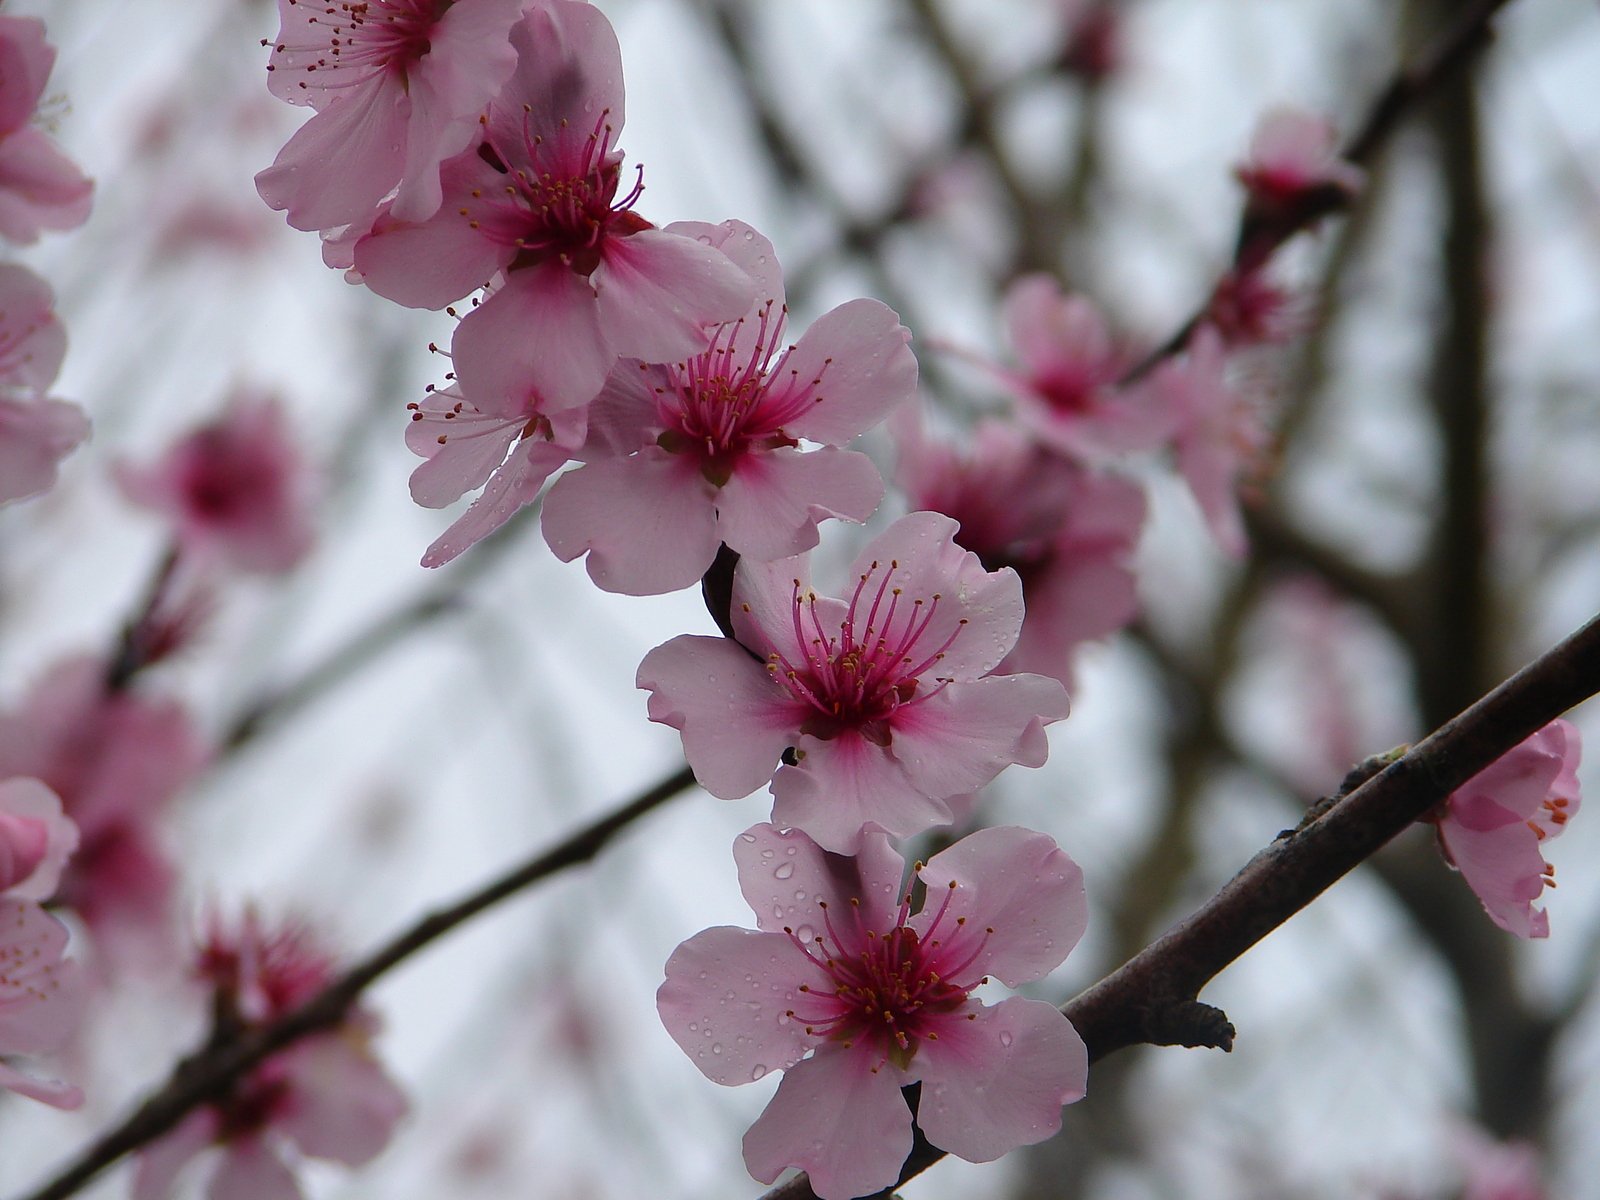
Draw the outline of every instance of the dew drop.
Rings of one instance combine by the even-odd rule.
[[[795,856],[797,853],[797,847],[791,845],[786,848],[786,854],[791,857]]]
[[[758,1081],[767,1073],[768,1069],[764,1064],[756,1064],[753,1068],[751,1074],[751,1081]]]
[[[773,858],[775,853],[771,848],[761,850],[761,858],[765,860],[769,860]],[[754,837],[750,837],[749,840],[754,841]]]
[[[696,1032],[699,1030],[699,1026],[697,1022],[690,1022],[687,1029],[691,1032]]]
[[[1002,1046],[1009,1047],[1013,1044],[1014,1039],[1012,1034],[1008,1031],[1001,1031],[999,1035],[999,1040]]]
[[[721,1043],[712,1043],[711,1050],[714,1055],[721,1055],[723,1051],[723,1047]]]
[[[802,889],[798,889],[794,894],[794,900],[803,902],[807,897],[807,893]]]
[[[796,937],[803,943],[810,943],[815,936],[815,932],[812,926],[806,925],[801,925],[795,931]]]
[[[757,839],[753,834],[747,832],[740,835],[742,841],[753,845]],[[770,851],[764,854],[764,856],[770,856]]]
[[[779,865],[774,872],[775,879],[783,880],[787,880],[793,875],[794,869],[794,864],[787,862]]]

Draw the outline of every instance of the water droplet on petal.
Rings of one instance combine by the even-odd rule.
[[[723,1051],[722,1043],[713,1043],[711,1050],[714,1055],[720,1055]]]
[[[780,880],[785,880],[791,877],[794,871],[794,864],[786,862],[778,866],[774,872],[774,877]]]
[[[764,1064],[756,1064],[753,1068],[751,1074],[751,1081],[758,1081],[767,1073],[768,1069]]]
[[[757,839],[753,834],[747,832],[740,835],[742,841],[753,845]]]
[[[1014,1039],[1012,1034],[1008,1031],[1001,1031],[999,1035],[999,1040],[1002,1046],[1009,1047],[1013,1044]]]

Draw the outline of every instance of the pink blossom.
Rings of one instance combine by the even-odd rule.
[[[408,1106],[403,1094],[371,1052],[376,1018],[360,1009],[334,1031],[305,1038],[267,1059],[223,1097],[194,1112],[170,1133],[138,1154],[133,1190],[134,1200],[161,1200],[173,1194],[178,1177],[191,1160],[212,1145],[222,1149],[207,1194],[217,1199],[296,1200],[303,1195],[291,1166],[299,1157],[324,1159],[360,1167],[381,1153]],[[200,954],[198,973],[214,987],[218,1004],[251,1028],[285,1015],[332,981],[335,966],[304,926],[269,927],[250,911],[233,931],[214,919]]]
[[[912,915],[902,859],[882,833],[867,833],[854,860],[828,853],[802,832],[761,824],[741,835],[734,845],[742,892],[756,914],[758,930],[715,927],[686,940],[670,957],[656,1003],[666,1029],[709,1079],[731,1087],[786,1070],[775,1096],[744,1139],[745,1162],[754,1178],[770,1183],[787,1167],[803,1167],[821,1200],[866,1196],[894,1183],[912,1143],[912,1120],[899,1088],[922,1082],[917,1122],[931,1143],[972,1162],[992,1161],[1016,1147],[1045,1140],[1060,1128],[1062,1107],[1085,1094],[1087,1049],[1065,1016],[1045,1002],[1013,997],[989,1007],[971,994],[991,976],[1012,987],[1041,978],[1059,965],[1084,931],[1088,912],[1080,869],[1049,837],[1011,826],[980,830],[914,868],[928,890],[924,908]]]
[[[1224,345],[1217,331],[1208,325],[1197,330],[1184,358],[1162,362],[1153,373],[1146,389],[1176,424],[1174,439],[1178,467],[1196,499],[1215,538],[1226,553],[1239,558],[1247,551],[1247,539],[1239,503],[1240,482],[1262,465],[1270,439],[1257,410],[1227,382]]]
[[[82,1017],[84,997],[81,974],[76,963],[63,957],[69,934],[63,925],[31,901],[0,896],[0,1087],[65,1110],[80,1106],[84,1097],[78,1088],[60,1082],[41,1080],[18,1070],[6,1061],[10,1056],[48,1053],[62,1048],[74,1034]]]
[[[310,551],[314,538],[307,470],[289,430],[279,401],[264,395],[241,391],[217,419],[191,431],[172,444],[161,458],[147,467],[118,464],[117,480],[129,499],[169,518],[184,549],[242,571],[275,574],[290,571]]]
[[[127,691],[107,692],[105,663],[91,657],[61,662],[35,685],[16,711],[0,714],[0,778],[31,775],[54,791],[79,829],[80,844],[61,879],[61,901],[81,914],[103,949],[130,962],[165,940],[174,875],[159,826],[169,801],[198,771],[205,760],[197,732],[181,705]]]
[[[1546,885],[1553,886],[1554,869],[1543,858],[1541,843],[1563,832],[1568,821],[1578,810],[1581,801],[1576,773],[1581,751],[1578,731],[1571,723],[1558,719],[1529,737],[1450,794],[1432,816],[1445,858],[1459,870],[1496,925],[1523,938],[1545,938],[1549,931],[1547,913],[1532,906]]]
[[[1338,133],[1324,117],[1287,107],[1277,107],[1263,114],[1251,139],[1248,159],[1234,171],[1247,190],[1250,216],[1260,221],[1291,222],[1313,217],[1354,195],[1364,185],[1364,171],[1340,157]]]
[[[1148,408],[1139,392],[1121,393],[1114,387],[1129,365],[1124,349],[1116,345],[1104,318],[1086,297],[1064,294],[1052,276],[1037,274],[1017,279],[1006,295],[1003,311],[1008,336],[1024,367],[1018,371],[1000,371],[1000,378],[1017,397],[1019,416],[1050,446],[1072,456],[1093,460],[1158,445],[1170,431],[1159,412]]]
[[[76,825],[64,814],[60,797],[37,779],[22,777],[0,782],[0,894],[15,899],[42,901],[55,894],[65,863],[77,848],[79,837]]]
[[[1014,570],[986,572],[976,556],[953,544],[956,523],[941,514],[922,512],[903,517],[865,548],[849,569],[855,585],[848,601],[818,596],[810,587],[803,556],[765,564],[742,559],[732,585],[732,622],[738,641],[682,635],[651,651],[638,668],[637,685],[650,690],[649,718],[681,730],[686,755],[702,787],[724,799],[740,798],[771,779],[776,823],[802,829],[829,851],[852,853],[867,827],[904,837],[953,820],[950,800],[984,786],[1011,762],[1040,766],[1049,752],[1044,725],[1067,716],[1067,696],[1060,682],[1037,675],[989,675],[1016,642],[1023,615],[1021,585]]]
[[[1102,83],[1122,69],[1126,60],[1124,18],[1115,4],[1104,0],[1064,0],[1057,4],[1066,25],[1060,57],[1061,68],[1093,84]]]
[[[975,429],[968,453],[926,438],[914,411],[906,409],[891,422],[900,452],[896,478],[914,508],[944,513],[960,522],[959,544],[976,554],[987,569],[1015,568],[1021,580],[1026,608],[1021,634],[1000,670],[1038,672],[1070,684],[1076,646],[1124,628],[1138,610],[1133,560],[1147,509],[1142,488],[1126,480],[1097,473],[1045,451],[1012,424],[986,420]]]
[[[86,219],[91,206],[92,184],[45,133],[30,125],[54,63],[56,50],[45,41],[43,22],[31,17],[0,16],[0,236],[24,245],[35,242],[43,230],[65,230],[77,227]]]
[[[58,462],[88,436],[89,423],[79,408],[66,402],[44,397],[60,369],[66,346],[65,331],[53,311],[54,297],[48,285],[27,269],[12,263],[0,265],[0,502],[27,497],[48,490],[55,482]],[[0,62],[3,66],[3,45],[0,41]]]
[[[518,66],[482,120],[482,143],[446,161],[442,169],[443,205],[431,219],[416,224],[385,213],[354,246],[354,268],[371,288],[389,299],[418,308],[453,303],[504,271],[504,282],[461,322],[452,345],[458,371],[469,360],[510,358],[546,400],[580,404],[594,397],[619,356],[666,363],[703,348],[703,325],[734,319],[752,303],[750,279],[720,252],[696,240],[657,230],[632,210],[643,188],[639,183],[618,198],[623,156],[613,145],[624,119],[620,50],[610,25],[599,11],[575,0],[551,0],[529,11],[511,32]]]
[[[861,453],[840,449],[914,394],[918,374],[907,331],[890,308],[870,298],[851,301],[826,313],[795,343],[784,346],[787,315],[782,277],[771,242],[740,221],[716,226],[683,222],[667,229],[723,251],[756,285],[758,302],[745,316],[710,330],[696,355],[668,366],[625,361],[616,367],[590,414],[594,435],[585,466],[558,479],[546,501],[542,519],[546,540],[563,561],[588,553],[588,574],[605,590],[652,595],[689,586],[705,573],[721,545],[762,562],[802,553],[818,544],[817,524],[830,516],[861,523],[876,509],[884,489],[876,467]],[[821,444],[820,450],[801,451],[800,439]]]
[[[394,192],[389,211],[395,219],[418,221],[434,216],[441,203],[440,164],[475,140],[478,118],[516,65],[508,34],[522,7],[519,0],[278,0],[281,26],[268,66],[270,91],[282,101],[314,108],[314,116],[288,141],[271,167],[256,175],[258,191],[270,207],[287,212],[290,225],[306,231],[370,225],[383,198]]]
[[[1305,323],[1303,308],[1292,295],[1272,282],[1263,269],[1228,271],[1217,284],[1206,311],[1205,321],[1217,329],[1227,345],[1235,347],[1284,342],[1298,334]]]

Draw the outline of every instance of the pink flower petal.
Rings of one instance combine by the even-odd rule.
[[[804,334],[782,369],[804,386],[817,380],[815,395],[803,415],[787,424],[790,433],[817,442],[840,446],[882,421],[888,414],[915,394],[918,376],[917,363],[909,348],[910,332],[900,325],[897,314],[879,301],[862,298],[840,305],[817,320]]]
[[[53,312],[54,297],[49,285],[25,268],[14,264],[0,264],[0,382],[37,393],[43,393],[55,380],[65,355],[66,335],[63,325]]]
[[[89,436],[89,423],[81,410],[72,404],[52,399],[26,401],[0,397],[0,502],[26,498],[47,490],[55,484],[59,462]]]
[[[802,831],[762,823],[737,837],[733,846],[742,893],[756,915],[758,927],[771,933],[808,926],[820,933],[826,925],[825,914],[830,910],[838,916],[840,933],[860,927],[880,931],[895,926],[905,862],[883,833],[869,833],[862,837],[858,854],[850,858],[826,852]]]
[[[64,814],[60,798],[52,790],[36,779],[20,778],[0,783],[0,840],[4,840],[6,819],[19,820],[36,829],[41,843],[27,873],[2,891],[14,899],[42,901],[54,894],[67,861],[79,844],[79,832],[74,822]]]
[[[518,439],[526,422],[525,418],[487,415],[449,396],[433,393],[420,403],[404,435],[409,449],[427,459],[413,471],[408,485],[414,501],[425,508],[447,507],[467,492],[483,485],[505,460],[508,449]],[[453,419],[444,420],[446,413],[454,413]]]
[[[303,1194],[294,1175],[275,1151],[262,1144],[261,1140],[252,1138],[230,1142],[225,1150],[220,1164],[207,1189],[208,1200],[303,1200]]]
[[[1088,1066],[1086,1047],[1066,1017],[1047,1003],[1013,996],[994,1007],[978,1007],[975,1020],[951,1021],[936,1040],[921,1044],[912,1065],[923,1081],[918,1123],[931,1143],[971,1162],[991,1162],[1018,1146],[1038,1143],[1060,1131],[1062,1106],[1084,1097]]]
[[[61,1048],[75,1033],[81,1021],[85,996],[77,962],[62,959],[68,936],[64,925],[34,903],[0,897],[0,1055],[46,1053]]]
[[[757,319],[769,301],[774,312],[783,312],[786,302],[785,285],[775,249],[769,239],[743,221],[729,220],[717,225],[691,221],[675,222],[665,227],[663,232],[691,238],[717,249],[748,275],[755,285],[755,300],[745,315],[746,325],[732,334],[731,346],[742,347],[746,339],[753,339]]]
[[[913,785],[932,794],[949,795],[982,787],[1012,762],[1031,767],[1041,766],[1049,752],[1043,724],[1066,718],[1069,708],[1066,692],[1057,679],[1035,675],[992,676],[970,682],[952,684],[927,700],[900,708],[893,719],[892,751]]]
[[[589,577],[603,590],[633,595],[658,595],[696,584],[715,558],[719,542],[711,487],[689,461],[653,446],[629,457],[591,462],[561,477],[552,488],[541,516],[545,539],[560,560],[571,561],[586,552]]]
[[[772,1101],[743,1138],[746,1167],[754,1178],[770,1185],[785,1168],[798,1167],[807,1171],[813,1191],[822,1200],[843,1200],[870,1195],[894,1184],[912,1144],[912,1119],[899,1090],[899,1075],[888,1068],[878,1069],[865,1057],[827,1044],[812,1057],[788,1069]]]
[[[452,353],[469,395],[491,398],[502,390],[495,382],[501,380],[519,396],[536,393],[545,412],[587,403],[598,393],[617,358],[590,282],[555,261],[512,272],[507,283],[463,319],[452,340]]]
[[[933,611],[918,645],[936,647],[953,637],[953,641],[930,673],[941,678],[975,679],[993,669],[1013,647],[1021,627],[1024,613],[1021,582],[1011,569],[988,573],[977,557],[954,542],[958,524],[943,514],[916,511],[898,521],[864,548],[848,571],[852,581],[868,571],[874,562],[897,564],[891,582],[908,597],[922,598]],[[926,609],[914,617],[906,605],[894,628],[910,620],[927,620],[931,613]],[[940,596],[936,609],[931,602],[935,595]]]
[[[286,212],[288,223],[298,230],[315,231],[368,222],[400,175],[411,105],[405,93],[380,75],[344,92],[304,124],[283,147],[272,164],[254,177],[259,195],[270,208]]]
[[[130,1200],[169,1200],[176,1187],[177,1180],[184,1167],[211,1144],[218,1132],[218,1119],[214,1110],[208,1107],[193,1111],[170,1132],[137,1152]]]
[[[724,639],[682,635],[650,651],[641,662],[635,683],[650,692],[649,717],[681,731],[685,753],[701,786],[720,799],[739,799],[768,782],[797,722],[793,702],[771,684],[764,669],[740,647]]]
[[[666,978],[657,993],[657,1007],[664,1027],[697,1067],[713,1082],[732,1087],[754,1081],[773,1070],[791,1067],[803,1057],[815,1039],[806,1034],[803,1022],[784,1015],[807,1003],[801,988],[832,989],[831,979],[784,934],[718,926],[700,932],[680,945],[666,963]]]
[[[517,53],[517,65],[491,112],[491,134],[498,144],[520,144],[525,129],[556,130],[569,125],[586,138],[603,111],[612,130],[620,131],[625,122],[625,101],[620,49],[614,31],[603,13],[587,4],[556,0],[529,7],[523,19],[511,30],[511,42]]]
[[[1058,966],[1082,936],[1087,922],[1087,904],[1081,868],[1046,835],[1015,827],[994,827],[979,830],[932,857],[918,874],[928,887],[928,900],[922,912],[911,918],[910,925],[924,936],[936,916],[949,959],[966,960],[968,948],[975,954],[962,978],[992,975],[1011,987],[1043,977]],[[965,923],[952,932],[951,923],[965,917]]]
[[[732,598],[734,631],[740,642],[762,659],[775,650],[791,654],[796,639],[794,601],[797,586],[802,597],[810,592],[809,561],[804,555],[768,562],[742,558],[736,570]],[[825,628],[835,628],[844,615],[844,603],[818,596],[819,616]]]
[[[0,1090],[7,1090],[62,1110],[70,1111],[81,1107],[84,1101],[84,1095],[80,1087],[58,1081],[41,1079],[28,1075],[0,1062]]]
[[[428,549],[422,559],[422,566],[431,568],[445,564],[498,529],[520,509],[536,500],[545,479],[567,461],[567,449],[537,437],[528,437],[519,442],[505,462],[494,474],[477,500]]]
[[[898,838],[950,823],[952,816],[948,804],[920,792],[908,779],[901,762],[853,732],[825,741],[804,734],[798,741],[799,766],[781,766],[772,781],[774,822],[803,830],[823,848],[838,854],[855,854],[866,831],[874,826]]]
[[[603,244],[601,265],[594,272],[593,280],[604,325],[617,356],[658,363],[675,361],[703,348],[705,341],[704,327],[743,316],[754,299],[754,282],[720,251],[695,239],[655,230],[644,230],[625,237],[611,237]]]
[[[32,118],[54,64],[57,51],[46,41],[44,22],[37,18],[0,14],[0,134],[9,133],[23,126]]]
[[[1479,831],[1451,823],[1441,823],[1440,835],[1449,856],[1496,925],[1522,938],[1548,938],[1548,913],[1534,909],[1531,903],[1540,896],[1546,881],[1543,873],[1546,865],[1536,833],[1520,822],[1500,830]]]
[[[723,542],[739,553],[764,562],[800,554],[818,545],[817,522],[833,517],[861,524],[876,510],[885,490],[877,468],[865,454],[828,447],[809,453],[783,447],[765,454],[744,456],[727,482],[716,494],[717,528]]]
[[[303,1154],[356,1167],[371,1161],[388,1145],[397,1124],[410,1107],[405,1096],[367,1049],[343,1033],[311,1038],[288,1051],[284,1058],[291,1087],[284,1114],[274,1120],[276,1127],[294,1141]]]
[[[26,126],[0,140],[0,235],[19,244],[32,244],[44,230],[64,231],[76,228],[86,220],[92,207],[93,184],[44,132]]]

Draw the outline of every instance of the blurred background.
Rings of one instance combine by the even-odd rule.
[[[140,691],[186,704],[211,748],[209,764],[168,810],[184,930],[209,906],[305,916],[350,956],[679,768],[677,734],[648,722],[633,673],[646,650],[680,632],[714,633],[699,596],[613,597],[552,556],[529,518],[435,573],[416,561],[451,518],[410,502],[404,406],[443,376],[450,317],[403,310],[347,283],[256,197],[252,180],[304,116],[266,95],[262,41],[278,29],[273,4],[10,0],[7,12],[42,16],[60,53],[46,105],[57,139],[98,183],[90,222],[20,255],[54,286],[71,342],[57,393],[89,409],[96,427],[51,494],[0,513],[0,705],[10,711],[64,657],[108,653],[165,553],[162,524],[121,500],[111,465],[146,461],[245,387],[279,394],[317,477],[318,547],[290,578],[220,581],[192,646],[139,678]],[[1061,1003],[1203,900],[1358,760],[1423,734],[1595,612],[1600,578],[1600,11],[1586,0],[1515,0],[1476,66],[1418,110],[1375,161],[1354,210],[1284,248],[1272,277],[1294,295],[1299,337],[1251,355],[1246,374],[1278,437],[1250,512],[1251,556],[1225,559],[1169,466],[1132,463],[1152,506],[1139,554],[1141,617],[1130,630],[1080,652],[1072,718],[1052,728],[1047,766],[1007,772],[981,799],[982,819],[1046,830],[1085,867],[1093,916],[1084,944],[1031,994]],[[1395,67],[1460,7],[1440,0],[785,0],[601,0],[623,44],[630,115],[619,144],[643,170],[650,221],[746,219],[775,242],[799,328],[836,303],[865,293],[892,304],[915,335],[927,406],[952,430],[1005,402],[952,348],[1007,360],[997,303],[1011,279],[1040,270],[1093,297],[1136,345],[1156,346],[1203,301],[1230,259],[1242,194],[1232,175],[1261,112],[1288,102],[1354,129]],[[1600,1154],[1585,1117],[1600,1098],[1599,819],[1581,819],[1549,855],[1559,868],[1548,942],[1519,942],[1495,928],[1419,828],[1240,961],[1206,993],[1240,1028],[1234,1053],[1142,1048],[1100,1063],[1059,1139],[985,1167],[946,1160],[905,1189],[914,1198],[1439,1197],[1462,1194],[1473,1137],[1538,1145],[1552,1197],[1600,1195]],[[364,1172],[310,1169],[313,1197],[753,1198],[738,1145],[777,1079],[730,1091],[708,1083],[661,1030],[652,999],[671,948],[707,925],[748,923],[728,848],[768,808],[694,792],[644,820],[598,862],[479,919],[375,988],[383,1057],[410,1092],[414,1111],[389,1151]],[[205,1033],[204,996],[160,957],[105,973],[80,1056],[88,1107],[70,1116],[0,1096],[0,1194],[20,1193],[121,1112]],[[905,508],[893,494],[868,529],[825,528],[820,579]],[[865,443],[889,475],[894,449],[881,429]],[[125,1195],[125,1166],[84,1194]]]

